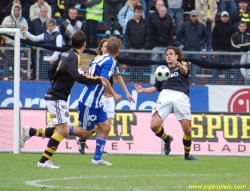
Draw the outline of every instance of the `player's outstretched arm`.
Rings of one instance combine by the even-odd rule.
[[[122,88],[126,94],[128,100],[131,101],[132,100],[135,104],[135,100],[134,99],[129,92],[126,86],[122,77],[120,76],[122,75],[115,75],[116,80],[117,82]]]
[[[135,84],[135,88],[138,93],[153,93],[157,91],[157,88],[154,86],[153,86],[149,88],[141,88],[143,87],[138,84]]]
[[[108,92],[111,92],[109,93],[113,96],[117,103],[119,103],[121,100],[121,95],[118,95],[113,89],[109,81],[110,80],[102,76],[100,76],[100,79],[106,83],[106,88]]]
[[[182,74],[187,75],[188,74],[188,70],[186,66],[183,65],[179,62],[175,62],[175,66],[179,68]]]

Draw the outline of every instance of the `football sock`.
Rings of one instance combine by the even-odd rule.
[[[79,141],[82,142],[86,142],[86,139],[80,138],[79,137]]]
[[[161,126],[160,127],[155,133],[155,135],[163,139],[165,143],[168,143],[170,141],[170,137],[164,132],[164,128]]]
[[[35,136],[44,137],[50,138],[56,131],[55,127],[51,128],[45,128],[35,129],[31,128],[30,131],[30,136],[34,136],[35,134]]]
[[[64,138],[63,136],[56,132],[51,136],[51,137],[48,143],[46,150],[44,152],[42,157],[39,162],[43,163],[50,159],[57,149],[59,144],[60,144],[60,143]]]
[[[104,148],[106,143],[107,138],[97,137],[96,140],[96,147],[95,154],[93,159],[96,160],[100,160],[103,153]]]
[[[191,147],[191,143],[192,137],[184,134],[183,141],[185,156],[185,158],[189,156],[190,151]]]

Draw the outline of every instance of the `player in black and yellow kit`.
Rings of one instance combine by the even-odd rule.
[[[45,95],[45,98],[52,122],[55,128],[42,129],[38,130],[29,127],[25,129],[21,138],[20,142],[21,146],[33,135],[50,137],[47,147],[37,165],[38,167],[51,168],[59,168],[59,166],[54,165],[50,160],[50,159],[57,149],[57,148],[61,141],[71,133],[72,135],[73,127],[68,127],[69,112],[67,104],[67,100],[73,86],[76,81],[80,83],[90,85],[94,85],[98,84],[105,85],[105,84],[99,77],[87,76],[83,71],[81,67],[80,55],[84,50],[86,46],[86,36],[81,30],[72,35],[72,49],[61,54],[60,58],[53,64],[52,68],[49,72],[49,75],[53,76],[52,79],[52,85],[49,89]]]
[[[163,139],[165,143],[165,147],[164,151],[167,156],[171,150],[171,143],[173,139],[172,135],[167,135],[161,125],[165,119],[169,114],[173,108],[177,119],[181,124],[184,134],[183,140],[184,148],[184,156],[185,160],[201,160],[191,155],[190,156],[191,142],[192,139],[191,134],[192,127],[191,126],[191,113],[189,97],[189,71],[186,66],[182,52],[179,48],[169,46],[165,51],[166,56],[166,60],[170,71],[170,78],[166,81],[160,82],[156,80],[152,87],[148,88],[141,88],[143,87],[135,83],[135,88],[138,93],[153,93],[157,91],[161,92],[155,105],[152,111],[151,128],[155,135]]]

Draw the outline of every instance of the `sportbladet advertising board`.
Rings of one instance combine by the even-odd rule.
[[[20,82],[20,101],[21,107],[26,108],[46,108],[46,103],[44,99],[44,96],[51,84],[47,82]],[[117,93],[121,95],[123,100],[118,104],[116,106],[116,110],[151,110],[156,102],[159,93],[157,92],[153,94],[147,94],[143,93],[139,94],[135,91],[133,84],[127,84],[127,88],[136,101],[136,104],[128,101],[124,92],[120,86],[114,83],[114,88]],[[190,99],[192,107],[192,111],[208,111],[208,88],[203,86],[198,87],[194,86],[190,86]],[[13,96],[14,98],[13,89],[13,82],[8,82],[0,81],[0,92],[1,96],[0,103],[0,107],[13,107]],[[78,109],[78,99],[83,89],[84,85],[77,83],[76,82],[70,94],[69,101],[69,105],[70,109]],[[149,87],[152,85],[141,85],[144,87]]]
[[[192,113],[192,134],[193,140],[191,150],[192,154],[217,155],[228,155],[233,156],[235,155],[250,156],[250,117],[248,114],[226,113]],[[151,112],[117,111],[114,119],[105,149],[108,152],[113,153],[146,154],[161,154],[161,140],[150,130]],[[172,149],[171,154],[183,154],[183,143],[182,145],[183,133],[180,123],[176,119],[175,114],[171,113],[164,122],[164,130],[175,138],[171,145]],[[45,128],[46,122],[50,120],[48,112],[45,110],[21,110],[21,126],[29,125],[35,128]],[[33,137],[26,142],[25,147],[21,150],[26,151],[38,151],[42,152],[46,147],[48,140],[47,138],[43,139],[40,137]],[[77,138],[74,136],[70,136],[62,141],[58,149],[59,152],[78,152],[78,148],[76,142]],[[88,147],[87,152],[94,152],[95,148],[95,140],[96,136],[95,133],[87,143]],[[77,126],[78,125],[78,112],[75,111],[70,112],[71,124]],[[0,131],[4,133],[3,129],[5,124],[1,124]],[[13,139],[13,135],[5,133],[11,139]]]

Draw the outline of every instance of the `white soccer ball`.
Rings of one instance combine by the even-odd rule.
[[[165,81],[169,79],[170,75],[170,71],[168,67],[161,65],[163,66],[158,66],[156,69],[156,70],[154,74],[157,80],[163,82],[161,81]]]

